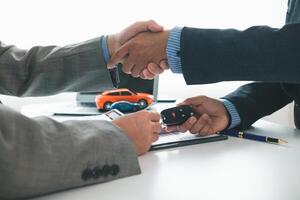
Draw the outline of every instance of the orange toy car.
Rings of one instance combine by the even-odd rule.
[[[97,109],[100,111],[105,110],[103,111],[107,111],[110,110],[111,104],[118,101],[128,101],[134,103],[138,103],[140,104],[142,108],[144,108],[153,103],[153,99],[151,94],[145,93],[136,93],[129,90],[125,88],[121,89],[117,89],[108,91],[105,91],[101,94],[96,96],[96,100],[95,98]]]

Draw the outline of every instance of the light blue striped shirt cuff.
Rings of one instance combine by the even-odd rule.
[[[102,49],[104,60],[107,64],[110,59],[110,55],[109,52],[108,45],[107,41],[108,37],[107,35],[103,36],[102,36],[100,40],[100,45]]]
[[[229,101],[225,99],[220,99],[223,103],[223,104],[227,110],[231,117],[231,123],[229,127],[227,128],[229,129],[237,127],[239,124],[240,126],[241,120],[239,114],[237,111],[236,107]]]
[[[180,27],[175,27],[170,31],[167,45],[167,49],[166,47],[168,63],[172,72],[175,73],[182,73],[181,59],[180,54],[180,41],[182,28]]]

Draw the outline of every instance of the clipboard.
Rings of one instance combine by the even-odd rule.
[[[185,133],[178,132],[174,132],[172,133],[160,133],[160,137],[158,141],[154,142],[151,146],[150,151],[153,151],[162,149],[178,147],[203,143],[205,143],[219,141],[228,139],[228,137],[224,135],[214,134],[215,135],[205,136],[201,136],[187,132]]]

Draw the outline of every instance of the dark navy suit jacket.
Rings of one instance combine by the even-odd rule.
[[[296,126],[300,128],[300,107],[298,111],[298,104],[300,104],[300,0],[290,0],[288,3],[288,8],[286,20],[286,25],[279,29],[272,28],[265,26],[255,26],[243,31],[231,29],[224,30],[214,29],[198,29],[185,27],[182,31],[181,38],[181,48],[180,52],[183,74],[187,84],[194,84],[209,83],[223,81],[248,80],[257,82],[252,83],[242,86],[232,93],[224,97],[230,101],[236,106],[241,118],[241,122],[240,129],[246,129],[257,120],[262,117],[270,114],[283,107],[294,100],[296,104],[295,111],[295,118]]]

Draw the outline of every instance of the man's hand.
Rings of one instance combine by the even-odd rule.
[[[139,111],[139,112],[134,113],[123,116],[114,120],[113,121],[114,124],[121,128],[133,143],[135,147],[137,154],[140,155],[146,153],[150,148],[151,144],[157,140],[158,140],[159,136],[159,132],[161,131],[160,119],[160,115],[156,112],[143,111]]]
[[[169,31],[164,31],[156,33],[145,32],[138,35],[127,42],[119,49],[115,53],[108,64],[108,68],[111,68],[118,63],[121,62],[123,63],[123,71],[128,74],[132,74],[133,77],[140,77],[145,78],[154,77],[154,75],[162,73],[166,69],[168,68],[166,61],[167,59],[166,53],[166,49]],[[156,67],[160,64],[160,67]],[[149,67],[147,67],[149,63]]]
[[[129,26],[120,32],[115,34],[112,34],[108,36],[108,46],[110,55],[112,55],[126,42],[134,37],[140,33],[145,32],[161,32],[163,31],[163,27],[159,25],[154,21],[152,20],[148,20],[150,21],[144,21],[136,22],[133,24]]]
[[[162,73],[166,70],[169,69],[169,64],[168,66],[167,60],[163,60],[158,64],[160,65],[153,63],[149,63],[147,67],[148,68],[143,69],[143,70],[140,74],[140,78],[145,79],[152,79],[157,75],[161,74]]]
[[[214,134],[225,129],[229,123],[229,117],[227,111],[222,102],[216,99],[211,98],[204,96],[199,96],[195,97],[189,98],[179,104],[181,105],[186,104],[192,106],[197,113],[196,117],[191,117],[183,124],[178,127],[168,127],[166,131],[173,131],[179,129],[180,132],[184,132],[189,131],[194,134],[207,135]]]
[[[137,22],[131,25],[120,32],[115,34],[109,35],[108,38],[108,46],[109,52],[111,56],[126,42],[134,37],[140,33],[145,32],[161,32],[163,31],[163,27],[159,25],[154,21],[152,20],[148,20],[150,21],[143,21]],[[167,62],[165,61],[161,61],[163,62],[157,64],[155,63],[149,63],[149,64],[145,70],[144,74],[141,74],[141,78],[146,79],[153,79],[155,75],[163,72],[162,68],[168,68]],[[112,68],[115,66],[113,65],[108,68]]]

